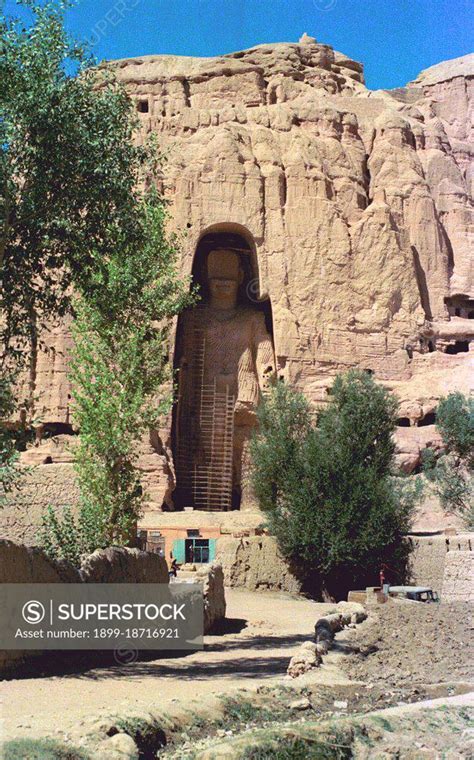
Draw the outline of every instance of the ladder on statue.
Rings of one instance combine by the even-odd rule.
[[[206,510],[229,510],[232,505],[232,477],[235,397],[228,391],[218,393],[215,382],[204,386],[204,372],[206,345],[205,337],[202,329],[194,328],[194,347],[191,376],[192,380],[192,393],[189,398],[179,398],[179,434],[176,467],[178,484],[189,493],[195,508]]]
[[[234,414],[235,398],[229,392],[228,388],[223,392],[217,392],[215,380],[214,384],[202,386],[199,420],[200,434],[200,450],[198,454],[198,460],[194,468],[193,498],[195,507],[208,510],[229,510],[232,505],[232,474],[233,452]]]

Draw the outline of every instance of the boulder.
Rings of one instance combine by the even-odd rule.
[[[80,580],[86,583],[168,583],[169,578],[166,560],[159,554],[121,547],[109,547],[105,549],[99,549],[83,559],[80,569]]]
[[[292,701],[289,705],[290,710],[303,711],[313,708],[312,707],[311,703],[307,697]]]
[[[332,613],[320,618],[315,625],[315,636],[316,642],[327,640],[331,641],[336,633],[342,629],[344,625],[342,617],[342,613]]]
[[[203,586],[204,614],[204,633],[209,633],[220,622],[225,619],[226,609],[226,605],[224,585],[224,577],[221,565],[217,563],[213,563],[208,565],[204,565],[199,568],[196,573],[196,581],[201,582]]]
[[[317,667],[321,664],[321,655],[318,650],[317,645],[310,641],[305,641],[299,648],[296,654],[291,659],[287,669],[287,673],[291,678],[295,678]]]
[[[97,750],[92,756],[92,760],[139,760],[139,750],[132,737],[125,733],[118,733],[101,742]]]
[[[367,614],[363,605],[356,602],[347,602],[343,601],[338,603],[337,608],[343,615],[343,621],[345,626],[351,623],[358,624],[362,622],[367,618]]]

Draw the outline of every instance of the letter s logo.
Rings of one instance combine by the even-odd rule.
[[[40,601],[31,600],[24,604],[22,610],[22,614],[23,618],[27,623],[32,624],[38,624],[44,619],[45,615],[45,610],[44,606]]]

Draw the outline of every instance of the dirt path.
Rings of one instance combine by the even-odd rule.
[[[130,665],[90,669],[80,673],[12,680],[2,684],[4,729],[3,738],[67,734],[95,717],[141,709],[163,708],[172,701],[270,683],[284,676],[290,658],[298,644],[312,638],[316,619],[332,606],[270,593],[255,593],[242,590],[226,589],[228,626],[233,631],[223,635],[205,637],[205,650],[180,657],[137,662]],[[346,677],[337,669],[337,655],[330,655],[326,667],[320,670],[321,682],[346,682]]]

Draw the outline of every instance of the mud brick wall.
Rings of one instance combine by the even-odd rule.
[[[41,525],[41,515],[51,505],[60,512],[66,505],[76,506],[79,499],[79,493],[74,475],[73,464],[55,463],[30,468],[26,471],[21,483],[21,489],[12,492],[5,505],[0,511],[0,538],[7,539],[31,546],[38,544],[38,531]]]
[[[414,548],[411,560],[411,581],[413,584],[430,586],[440,594],[442,585],[446,556],[447,553],[444,535],[438,535],[427,537],[412,537]]]
[[[474,551],[462,550],[460,551],[450,551],[446,556],[444,575],[441,593],[441,602],[463,602],[474,603]]]
[[[474,533],[461,533],[457,535],[437,535],[426,537],[411,537],[411,541],[415,544],[411,560],[411,584],[430,586],[440,594],[445,584],[446,573],[457,572],[456,568],[461,567],[465,562],[467,567],[470,567],[469,555],[474,556],[474,552],[470,551],[471,546],[474,550]],[[454,569],[449,571],[448,567]]]
[[[165,559],[158,555],[137,550],[118,547],[112,547],[102,550],[98,550],[84,559],[79,569],[66,562],[50,560],[40,548],[20,545],[10,541],[0,539],[0,583],[168,583],[168,570]],[[41,656],[42,652],[38,650],[0,650],[0,673],[10,673],[17,666],[34,658]]]
[[[301,583],[293,573],[278,551],[276,540],[269,536],[229,537],[218,538],[216,560],[223,566],[225,585],[236,587],[244,587],[251,590],[274,590],[296,593],[301,590]]]

